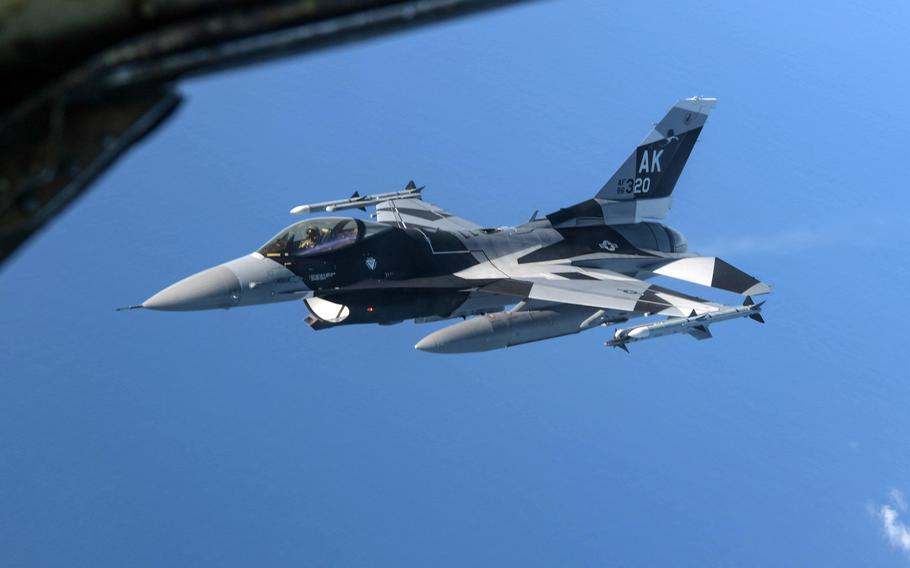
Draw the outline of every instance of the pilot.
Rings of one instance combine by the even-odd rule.
[[[315,227],[311,226],[306,229],[305,234],[305,238],[301,241],[300,248],[309,249],[314,247],[318,244],[319,240],[320,234],[319,230]]]

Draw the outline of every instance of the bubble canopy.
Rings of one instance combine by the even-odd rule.
[[[257,251],[265,257],[299,256],[317,254],[333,251],[352,245],[360,239],[388,230],[388,226],[366,222],[352,218],[327,217],[305,220],[286,227]]]

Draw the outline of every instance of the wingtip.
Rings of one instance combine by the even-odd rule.
[[[768,294],[772,291],[771,287],[767,284],[763,282],[758,282],[742,292],[742,294],[748,296]]]

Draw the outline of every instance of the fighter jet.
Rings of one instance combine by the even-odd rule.
[[[410,320],[418,323],[461,320],[421,338],[415,349],[435,353],[466,353],[509,347],[648,317],[653,319],[617,329],[605,345],[627,350],[630,343],[680,332],[701,340],[711,337],[710,324],[746,316],[762,323],[761,306],[750,297],[770,292],[771,287],[719,258],[689,253],[684,234],[658,221],[669,213],[673,189],[717,99],[695,97],[679,100],[592,198],[515,226],[486,228],[429,203],[412,180],[402,191],[359,196],[293,207],[291,214],[336,213],[342,210],[375,208],[369,219],[336,216],[309,218],[286,227],[256,251],[191,276],[160,291],[135,308],[176,311],[228,308],[302,299],[309,312],[306,322],[314,331],[367,322],[384,325]],[[743,306],[728,306],[669,289],[647,281],[657,275],[745,295]]]

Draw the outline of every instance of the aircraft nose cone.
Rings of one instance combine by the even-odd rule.
[[[240,296],[240,283],[236,275],[229,269],[223,266],[217,266],[188,277],[168,287],[149,298],[142,305],[145,309],[175,311],[200,310],[232,307],[238,303]]]

